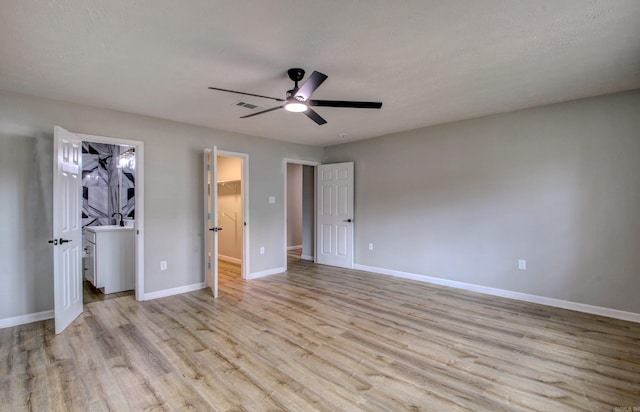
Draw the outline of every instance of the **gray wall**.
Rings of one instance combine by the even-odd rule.
[[[3,284],[0,288],[0,319],[8,317],[45,311],[53,308],[52,251],[46,240],[51,239],[52,205],[52,140],[36,136],[18,136],[20,130],[16,128],[8,134],[0,133],[0,214],[3,218],[0,227],[0,280]],[[12,128],[12,124],[1,121],[0,128]],[[43,160],[38,162],[33,159]]]
[[[0,277],[4,284],[0,291],[0,319],[53,309],[52,251],[46,241],[52,237],[52,145],[53,125],[59,125],[74,132],[145,141],[145,293],[202,282],[203,204],[202,149],[216,145],[219,149],[249,154],[249,175],[250,205],[249,228],[251,241],[250,260],[252,273],[283,267],[285,263],[281,247],[284,236],[284,181],[283,158],[289,158],[319,161],[324,149],[237,134],[153,118],[0,91],[0,213],[3,217],[3,228],[0,232]],[[168,271],[159,271],[160,260],[168,260]],[[275,196],[276,204],[268,204],[268,196]],[[265,255],[259,255],[259,246],[265,246]]]
[[[302,246],[302,165],[288,163],[287,168],[287,247],[294,246]]]
[[[326,162],[355,161],[355,259],[358,264],[424,275],[633,312],[640,311],[640,178],[640,90],[626,92],[448,124],[325,148]],[[517,259],[527,259],[527,270],[518,270]],[[374,243],[374,251],[367,250],[370,242]]]
[[[414,273],[640,313],[640,252],[640,91],[627,92],[476,119],[325,148],[326,162],[355,161],[356,174],[355,255],[359,264]],[[52,131],[55,124],[76,132],[145,141],[146,293],[202,282],[202,148],[218,145],[218,149],[249,153],[251,273],[285,266],[281,247],[284,234],[284,157],[320,161],[324,149],[291,144],[134,115],[0,91],[0,214],[4,217],[0,237],[0,319],[53,309],[52,252],[46,241],[52,237]],[[527,259],[528,270],[517,271],[517,259]],[[159,260],[168,260],[170,270],[159,272]],[[270,195],[276,197],[276,204],[267,204]],[[367,251],[369,241],[375,244],[374,252]],[[258,254],[260,245],[265,247],[265,255]]]

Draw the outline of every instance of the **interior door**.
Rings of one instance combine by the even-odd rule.
[[[353,245],[354,167],[353,162],[319,165],[316,172],[317,195],[317,236],[316,249],[317,263],[322,264],[347,268],[353,268]]]
[[[217,149],[214,145],[214,149],[204,149],[204,236],[205,240],[204,249],[204,263],[205,277],[207,284],[211,289],[214,297],[218,298],[218,243],[217,198],[217,167],[216,163],[217,155]]]
[[[54,141],[53,218],[53,239],[48,242],[53,243],[54,269],[54,296],[55,330],[56,334],[60,333],[83,311],[82,288],[82,233],[81,216],[82,142],[80,137],[56,125],[54,129]]]

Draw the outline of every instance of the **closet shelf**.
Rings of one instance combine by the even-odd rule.
[[[238,179],[236,180],[222,180],[217,182],[217,184],[223,184],[223,185],[227,183],[239,183],[242,181]]]

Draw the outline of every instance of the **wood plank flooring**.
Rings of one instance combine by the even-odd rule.
[[[610,411],[619,406],[640,406],[640,324],[606,318],[357,271],[318,266],[310,262],[290,258],[288,273],[247,282],[240,281],[237,266],[221,263],[220,297],[215,301],[207,290],[138,303],[131,295],[85,304],[85,311],[62,335],[55,336],[52,320],[0,330],[0,411],[119,411],[144,410],[251,411],[355,411],[442,411],[465,410]]]
[[[126,291],[113,293],[105,295],[102,290],[95,288],[88,280],[83,280],[83,301],[85,304],[90,303],[97,301],[102,301],[130,295],[134,296],[136,291],[132,290]]]

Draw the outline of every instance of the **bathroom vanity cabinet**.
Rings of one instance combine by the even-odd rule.
[[[105,294],[135,289],[135,231],[133,227],[108,226],[92,226],[85,229],[88,242],[92,253],[87,253],[87,265],[84,276],[97,288],[102,288]]]

